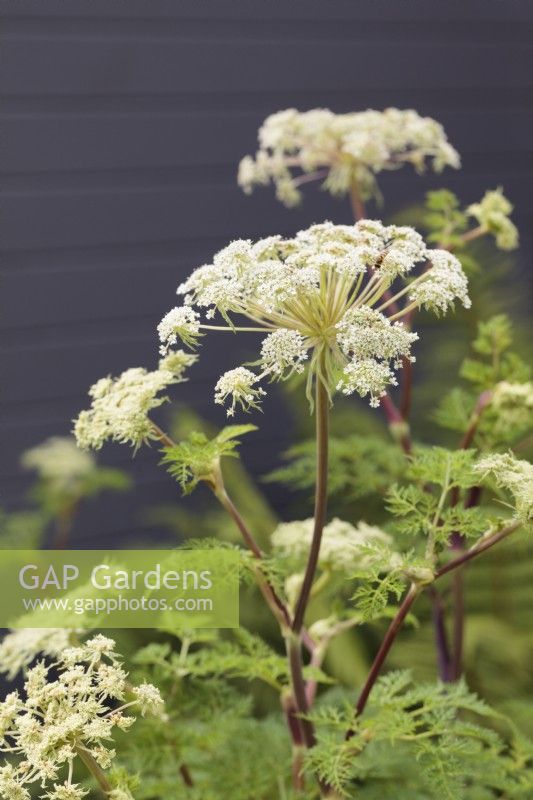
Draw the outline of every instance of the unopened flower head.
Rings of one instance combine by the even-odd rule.
[[[165,372],[169,372],[173,374],[178,381],[182,380],[187,369],[194,364],[195,364],[198,359],[197,355],[180,350],[172,351],[172,350],[159,360],[159,370]]]
[[[410,164],[420,173],[429,165],[436,172],[440,172],[447,166],[458,168],[460,163],[459,155],[450,144],[441,125],[429,117],[421,117],[416,111],[391,108],[380,111],[371,110],[337,115],[329,110],[320,108],[304,112],[288,109],[268,116],[259,131],[259,150],[254,157],[246,156],[239,165],[238,182],[247,194],[257,185],[266,185],[273,181],[278,199],[288,206],[296,205],[301,199],[300,186],[312,180],[323,180],[323,187],[335,195],[343,195],[355,186],[363,199],[378,195],[375,174]]]
[[[260,359],[224,374],[216,386],[216,403],[230,402],[230,415],[238,405],[246,409],[257,407],[263,393],[260,380],[284,380],[294,373],[307,372],[307,394],[311,398],[313,382],[320,379],[331,396],[336,389],[347,394],[357,392],[376,405],[389,384],[395,385],[395,372],[407,359],[412,361],[411,348],[418,337],[403,326],[402,318],[421,305],[443,313],[458,298],[468,307],[467,282],[458,260],[448,252],[428,250],[421,236],[410,227],[385,226],[379,221],[365,220],[353,225],[317,224],[288,239],[274,236],[255,242],[240,240],[232,243],[214,256],[213,264],[200,267],[177,289],[185,298],[183,319],[190,310],[201,331],[252,332],[267,333],[260,347]],[[211,320],[219,313],[223,325],[212,325]],[[251,323],[247,328],[236,317],[246,317]],[[207,319],[204,323],[198,321],[202,311]],[[396,281],[399,285],[395,294],[391,287]],[[422,274],[413,276],[419,266]]]
[[[374,545],[390,545],[392,541],[390,536],[381,530],[362,521],[355,527],[347,522],[335,518],[324,527],[319,562],[322,568],[334,571],[345,572],[364,566],[368,558],[368,547]],[[278,526],[272,535],[272,545],[278,553],[294,560],[305,562],[312,541],[314,522],[312,518],[306,520],[283,523]]]
[[[27,469],[35,470],[41,479],[59,488],[67,489],[87,477],[96,467],[96,462],[92,454],[80,450],[72,437],[52,437],[41,444],[28,450],[22,455],[21,464]]]
[[[133,693],[142,715],[151,714],[156,716],[160,714],[164,705],[161,694],[157,688],[151,684],[145,683],[133,688]]]
[[[497,486],[505,489],[511,493],[514,499],[517,518],[530,523],[533,519],[533,464],[524,460],[516,459],[512,454],[491,454],[478,461],[475,468],[483,477],[492,476]]]
[[[164,403],[167,398],[159,394],[169,386],[184,381],[183,373],[191,359],[185,354],[178,352],[166,356],[161,360],[159,369],[150,372],[142,368],[130,368],[116,378],[109,377],[100,379],[88,390],[92,401],[90,409],[81,411],[74,424],[74,433],[79,447],[83,449],[100,449],[106,440],[110,440],[130,444],[136,448],[150,439],[154,438],[153,427],[148,415],[150,411]]]
[[[10,763],[0,768],[0,797],[10,800],[33,797],[32,787],[40,787],[43,792],[38,797],[59,800],[80,800],[86,793],[72,779],[74,762],[81,750],[104,770],[113,765],[115,752],[110,745],[115,729],[127,731],[135,719],[135,712],[145,713],[161,706],[159,691],[148,683],[132,689],[133,700],[126,700],[126,674],[115,651],[114,641],[102,636],[96,636],[85,644],[64,649],[57,662],[50,667],[41,662],[27,672],[23,695],[13,691],[0,705],[0,735],[3,749],[10,753]]]
[[[513,210],[513,206],[503,194],[501,189],[487,191],[479,203],[472,204],[467,208],[467,213],[476,219],[481,227],[495,237],[497,246],[503,250],[512,250],[518,246],[519,233],[516,227],[509,217]]]

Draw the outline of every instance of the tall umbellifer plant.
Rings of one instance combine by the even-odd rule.
[[[419,174],[429,169],[439,173],[446,167],[459,168],[460,156],[449,142],[442,126],[433,119],[420,117],[415,111],[390,108],[382,112],[371,110],[356,113],[336,114],[327,109],[316,109],[304,112],[288,109],[269,116],[259,130],[259,149],[254,157],[247,156],[240,162],[238,180],[245,193],[251,193],[254,187],[274,183],[278,200],[290,207],[303,201],[302,185],[320,181],[321,188],[336,196],[349,195],[355,222],[366,218],[366,201],[381,201],[377,178],[380,173],[411,165]],[[429,241],[437,243],[437,248],[454,251],[468,264],[468,244],[484,236],[493,236],[498,248],[507,251],[518,247],[518,231],[509,217],[513,207],[499,189],[486,192],[481,201],[461,210],[457,198],[446,190],[429,192],[425,223],[430,232]],[[464,608],[462,571],[454,576],[454,653],[444,639],[443,605],[437,591],[432,592],[442,680],[457,678],[461,672]],[[398,401],[388,392],[381,395],[380,402],[392,432],[409,457],[412,449],[409,418],[412,404],[412,359],[403,355]],[[496,372],[484,383],[471,407],[464,411],[468,419],[454,423],[464,434],[461,446],[467,447],[473,444],[484,411],[505,388]],[[431,303],[411,303],[401,305],[402,292],[394,296],[386,286],[383,294],[386,300],[381,309],[391,319],[403,318],[404,327],[411,328],[416,310],[421,306],[431,307]],[[444,312],[450,300],[450,295],[435,286],[434,312]],[[498,338],[506,338],[505,331],[498,337],[496,324],[495,343],[481,343],[498,360]],[[462,545],[461,535],[456,532],[451,543],[458,550]],[[476,504],[480,496],[474,492],[465,500],[467,504]],[[519,405],[527,415],[528,401],[524,399]],[[532,397],[528,384],[521,392]]]
[[[262,126],[260,153],[242,163],[239,180],[244,187],[273,180],[284,203],[297,200],[301,184],[323,178],[328,191],[350,194],[357,219],[354,225],[316,224],[292,237],[233,242],[178,286],[183,303],[170,310],[159,324],[160,358],[156,369],[131,368],[116,378],[105,377],[90,388],[91,404],[76,420],[74,432],[81,449],[100,449],[108,439],[138,447],[155,442],[162,448],[162,462],[186,494],[205,484],[233,521],[245,545],[239,548],[244,574],[255,581],[279,629],[279,642],[268,644],[247,628],[225,636],[209,631],[173,630],[180,647],[155,641],[135,656],[137,668],[160,687],[167,703],[165,717],[156,716],[133,728],[121,752],[124,764],[139,775],[133,796],[146,800],[168,797],[219,800],[311,800],[321,797],[475,800],[502,797],[526,800],[533,790],[533,746],[506,720],[469,691],[463,681],[419,685],[405,672],[379,676],[391,647],[422,593],[434,594],[441,580],[531,523],[533,516],[533,466],[513,454],[512,447],[528,430],[533,393],[524,364],[510,354],[507,324],[501,317],[486,324],[475,343],[478,358],[464,371],[473,388],[448,397],[439,412],[444,422],[463,433],[457,450],[412,444],[405,409],[392,402],[391,387],[410,380],[419,335],[411,328],[419,308],[441,317],[458,304],[469,310],[468,281],[459,257],[472,239],[492,233],[501,247],[515,244],[509,204],[497,191],[463,213],[449,193],[433,197],[433,234],[427,241],[412,228],[366,219],[363,202],[376,194],[376,173],[411,163],[418,170],[460,165],[439,124],[407,110],[338,115],[322,110],[301,114],[292,110],[275,115]],[[185,379],[204,340],[242,335],[258,342],[256,358],[235,367],[214,381],[214,401],[233,415],[259,410],[269,384],[298,376],[315,424],[314,517],[282,523],[273,531],[269,548],[262,548],[225,486],[223,458],[236,456],[240,437],[256,429],[252,424],[229,425],[212,438],[196,432],[183,441],[174,441],[155,418],[169,391]],[[338,454],[330,451],[330,416],[340,395],[364,397],[376,411],[383,407],[404,449],[406,461],[387,488],[388,521],[380,528],[363,520],[344,521],[328,514],[328,476]],[[389,625],[357,697],[332,686],[324,664],[331,643],[348,629],[385,619]],[[239,694],[235,679],[260,681],[279,694],[280,711],[258,718]],[[12,638],[0,650],[0,668],[3,662],[20,665],[20,648]],[[211,540],[189,545],[225,548],[233,545]],[[446,670],[449,658],[443,637],[440,643]],[[26,641],[23,660],[32,658]],[[102,776],[100,787],[115,785]]]

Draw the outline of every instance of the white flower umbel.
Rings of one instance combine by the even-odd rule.
[[[375,408],[379,407],[381,398],[386,394],[387,385],[397,386],[397,380],[393,372],[387,364],[373,359],[362,359],[362,360],[350,362],[345,368],[336,388],[345,395],[350,395],[356,392],[362,397],[370,396],[369,405]]]
[[[533,521],[533,464],[526,461],[517,459],[512,454],[491,454],[478,461],[474,468],[484,477],[492,476],[497,486],[505,489],[513,495],[517,517],[525,522]]]
[[[513,206],[500,189],[491,191],[487,191],[481,201],[468,207],[466,213],[475,218],[483,230],[494,235],[498,247],[503,250],[512,250],[518,246],[519,235],[516,227],[509,217],[513,210]]]
[[[493,423],[496,432],[506,434],[509,430],[525,432],[533,426],[533,383],[529,381],[524,383],[513,383],[506,381],[500,381],[492,392],[491,405],[496,413],[496,417]]]
[[[395,170],[410,163],[419,174],[429,165],[436,172],[440,172],[447,166],[457,168],[461,165],[459,155],[449,142],[441,125],[429,117],[421,117],[416,111],[390,108],[381,111],[370,110],[345,114],[336,114],[327,109],[316,109],[304,112],[288,109],[272,115],[266,119],[259,131],[259,149],[255,157],[247,156],[240,163],[237,181],[247,194],[257,185],[266,185],[273,181],[278,199],[288,206],[296,205],[301,199],[301,185],[314,180],[323,180],[323,187],[335,196],[345,194],[355,186],[363,199],[379,195],[375,175],[385,170]]]
[[[76,631],[66,628],[21,628],[7,633],[0,643],[0,672],[5,673],[11,681],[20,671],[32,663],[38,656],[59,657],[62,652],[72,644],[72,638]]]
[[[152,424],[148,416],[149,411],[163,404],[168,398],[159,396],[160,391],[183,380],[183,367],[176,373],[176,363],[171,370],[165,368],[150,372],[142,368],[130,368],[116,378],[109,377],[101,379],[94,384],[89,391],[92,402],[90,409],[81,411],[74,424],[74,433],[79,447],[83,449],[100,449],[106,440],[128,443],[136,448],[154,437]],[[161,361],[164,365],[168,358]]]
[[[13,691],[0,705],[0,731],[1,749],[9,754],[10,760],[0,770],[0,797],[6,800],[28,800],[32,797],[60,800],[77,800],[86,794],[73,781],[74,762],[79,759],[94,761],[99,769],[105,770],[112,766],[116,754],[110,745],[115,730],[127,731],[135,721],[135,712],[161,711],[163,704],[157,688],[145,684],[131,690],[132,700],[128,699],[127,675],[115,653],[115,641],[102,636],[96,636],[84,645],[64,649],[57,663],[49,667],[42,663],[27,671],[23,695]]]
[[[24,468],[36,471],[41,479],[51,483],[58,488],[67,489],[77,484],[79,480],[87,477],[96,467],[96,461],[92,454],[82,451],[76,446],[76,442],[70,437],[52,437],[41,444],[28,450],[22,455],[21,463]]]
[[[247,411],[251,408],[257,409],[261,396],[265,394],[264,390],[258,387],[254,387],[258,379],[254,373],[243,367],[239,367],[228,371],[221,376],[215,387],[215,403],[223,405],[229,396],[232,400],[231,405],[227,412],[227,416],[234,416],[236,405],[240,405],[243,410]]]
[[[194,346],[199,335],[199,318],[197,313],[188,306],[172,308],[160,322],[158,328],[158,332],[161,345],[160,351],[161,355],[165,356],[172,345],[176,344],[178,338],[182,341],[190,346]]]
[[[304,336],[296,330],[280,329],[270,334],[264,339],[261,349],[261,364],[267,372],[278,378],[287,377],[294,373],[301,373],[304,369],[304,363],[308,357]]]
[[[470,308],[471,302],[468,293],[468,281],[458,259],[446,250],[433,250],[430,255],[432,266],[410,290],[408,296],[414,307],[423,307],[437,314],[445,313],[453,306],[456,299],[460,300],[465,308]]]
[[[369,396],[372,404],[377,403],[389,384],[395,385],[394,371],[406,360],[414,360],[409,351],[418,337],[402,325],[401,319],[421,304],[440,312],[446,310],[457,297],[468,306],[467,281],[457,260],[447,252],[428,250],[421,236],[410,227],[385,226],[379,221],[365,220],[351,226],[326,223],[315,225],[288,239],[273,236],[254,243],[243,240],[234,242],[215,255],[213,264],[200,267],[177,289],[185,298],[184,311],[204,312],[208,322],[199,323],[199,331],[254,332],[268,334],[262,343],[259,360],[230,371],[222,376],[216,387],[216,403],[231,399],[230,415],[238,404],[246,409],[256,408],[264,392],[258,385],[261,379],[284,380],[295,372],[307,371],[307,394],[311,398],[314,381],[320,380],[331,396],[335,390]],[[248,327],[243,327],[235,317],[246,317],[252,324]],[[210,324],[218,312],[224,325]],[[395,294],[390,290],[395,281],[400,284]],[[421,267],[421,275],[413,277],[416,268]]]
[[[391,323],[389,319],[380,312],[368,307],[351,308],[344,316],[338,325],[337,340],[343,352],[357,361],[367,358],[373,358],[397,361],[402,357],[409,357],[411,345],[418,339],[418,335],[407,330],[402,323],[398,322]]]
[[[369,547],[377,545],[388,546],[392,543],[391,537],[383,531],[362,521],[356,527],[335,517],[324,529],[319,559],[319,564],[322,569],[345,572],[364,566],[368,559]],[[313,534],[314,519],[279,524],[271,538],[274,550],[281,555],[304,562],[308,554]]]

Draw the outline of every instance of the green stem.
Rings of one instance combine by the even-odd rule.
[[[355,710],[355,717],[359,716],[365,709],[369,696],[380,673],[386,658],[407,615],[415,600],[425,587],[412,583],[389,627],[371,667],[367,678],[360,693]],[[435,572],[434,581],[446,574],[460,568],[466,563],[494,546],[518,529],[522,523],[518,520],[513,520],[509,525],[490,535],[483,536],[476,544],[456,558],[441,567]],[[346,733],[346,740],[351,739],[355,733],[355,729],[351,728]]]
[[[179,769],[180,774],[184,784],[186,787],[191,788],[194,786],[194,781],[188,767],[185,763],[182,763]]]
[[[305,681],[303,675],[303,670],[300,638],[293,633],[289,633],[286,638],[286,647],[291,673],[293,693],[299,715],[304,715],[308,713],[309,709],[307,698]],[[316,741],[312,724],[307,720],[300,718],[300,725],[304,744],[308,749],[315,745]]]
[[[66,550],[70,536],[77,507],[77,503],[73,502],[66,507],[57,517],[54,536],[52,543],[51,548],[55,550]]]
[[[326,386],[319,377],[316,383],[316,474],[314,526],[310,551],[301,590],[296,605],[292,628],[297,635],[301,634],[305,616],[317,568],[323,531],[326,519],[327,505],[328,460],[329,438],[329,398]]]
[[[350,199],[354,218],[356,222],[366,217],[366,211],[365,206],[360,194],[357,182],[354,179],[350,187]]]
[[[219,502],[237,526],[247,546],[257,562],[254,572],[258,586],[277,621],[286,640],[293,685],[292,712],[286,715],[290,734],[292,738],[295,762],[294,767],[295,788],[299,788],[301,768],[301,752],[302,744],[309,748],[315,743],[313,727],[310,722],[300,719],[299,715],[306,713],[308,709],[303,669],[301,647],[303,641],[311,653],[315,645],[303,626],[303,617],[309,596],[308,592],[303,608],[302,621],[295,634],[291,630],[293,624],[289,610],[259,566],[264,555],[259,546],[238,510],[226,491],[221,471],[208,484]],[[327,483],[327,456],[329,399],[324,386],[320,383],[320,391],[317,384],[317,430],[321,429],[320,442],[321,457],[317,459],[320,465],[318,472],[320,477],[317,481],[317,500],[318,516],[321,520],[314,570],[309,572],[310,580],[312,586],[320,545],[320,541],[325,519]],[[152,422],[152,427],[155,437],[167,447],[174,447],[175,443],[162,429]],[[330,787],[318,781],[322,797],[332,797]]]
[[[215,496],[237,526],[247,546],[257,561],[261,561],[263,557],[261,549],[223,486],[213,489]],[[254,572],[260,590],[270,609],[277,620],[282,630],[290,628],[291,622],[289,612],[285,604],[279,596],[258,565]]]
[[[487,234],[487,230],[484,226],[480,225],[463,234],[461,237],[463,243],[467,243]]]
[[[76,748],[76,752],[88,770],[93,776],[98,784],[102,792],[108,797],[113,788],[109,782],[105,774],[89,751],[80,746]]]
[[[511,523],[494,534],[482,537],[475,545],[440,568],[435,574],[435,580],[450,572],[462,566],[474,558],[492,547],[518,529],[522,523],[518,520],[513,520]]]
[[[449,679],[454,681],[459,679],[462,671],[465,621],[465,600],[464,573],[462,569],[458,569],[453,575],[452,584],[452,656],[449,675]],[[465,432],[459,445],[459,449],[467,449],[472,445],[481,419],[485,410],[491,403],[493,395],[492,390],[486,390],[479,395]],[[464,548],[462,537],[457,534],[452,534],[451,541],[451,546],[453,550],[461,552]],[[465,502],[466,509],[478,503],[478,495],[472,489]],[[450,506],[456,506],[460,498],[459,488],[455,487],[450,496]]]
[[[321,376],[317,378],[315,389],[316,437],[316,477],[314,522],[313,535],[303,581],[294,614],[291,633],[286,636],[286,642],[293,692],[299,714],[304,717],[308,711],[308,705],[305,680],[303,674],[302,649],[302,635],[306,611],[310,598],[318,564],[323,531],[326,519],[327,505],[328,455],[329,441],[329,394]],[[307,748],[313,747],[316,741],[312,723],[304,719],[299,719],[304,743]],[[331,796],[331,787],[319,780],[321,797]]]
[[[416,598],[421,590],[416,584],[412,584],[389,627],[371,667],[366,680],[362,688],[356,705],[355,712],[356,717],[361,715],[365,708],[370,694],[375,683],[380,673],[387,656],[406,617]],[[355,733],[355,729],[351,728],[347,731],[345,738],[348,740],[352,738]]]

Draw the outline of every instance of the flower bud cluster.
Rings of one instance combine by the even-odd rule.
[[[503,194],[501,189],[486,192],[480,202],[470,205],[467,209],[467,213],[478,221],[480,226],[495,237],[497,246],[503,250],[512,250],[518,246],[518,230],[509,217],[513,210],[513,206]]]

